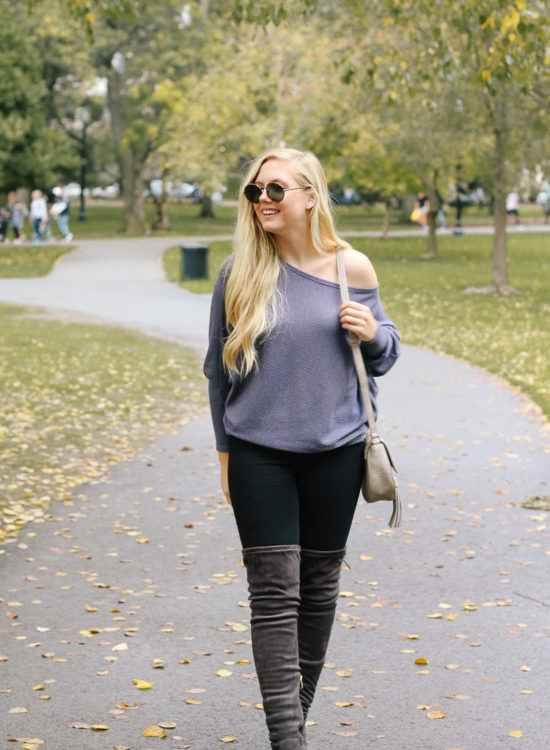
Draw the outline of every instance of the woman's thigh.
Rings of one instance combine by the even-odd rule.
[[[295,457],[289,453],[259,446],[230,436],[228,477],[231,500],[240,537],[243,548],[255,546],[264,546],[300,543],[300,523],[299,500],[295,475]]]
[[[364,443],[360,443],[317,454],[312,454],[307,462],[303,465],[298,477],[298,489],[300,501],[300,544],[306,549],[329,550],[343,549],[346,544],[356,508],[364,470]]]

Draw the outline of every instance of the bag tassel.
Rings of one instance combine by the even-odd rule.
[[[391,528],[400,528],[402,525],[402,503],[397,480],[394,476],[395,495],[393,501],[393,510],[388,526]]]

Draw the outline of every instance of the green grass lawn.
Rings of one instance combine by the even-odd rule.
[[[509,234],[508,247],[510,282],[522,293],[508,297],[464,293],[467,287],[482,287],[489,282],[491,269],[492,237],[471,235],[439,237],[440,260],[430,261],[420,259],[426,249],[426,237],[386,239],[355,238],[353,246],[370,256],[378,273],[384,305],[401,332],[404,342],[459,357],[504,378],[530,396],[550,419],[550,255],[550,234]],[[231,251],[230,242],[212,242],[209,255],[209,280],[188,280],[182,285],[195,292],[210,292],[219,266]],[[165,255],[164,263],[168,279],[179,280],[179,248],[171,248]]]
[[[17,278],[45,276],[51,271],[56,261],[75,248],[67,245],[0,245],[0,278]]]
[[[203,219],[199,217],[200,206],[188,203],[174,203],[169,205],[168,214],[171,229],[167,232],[154,232],[155,236],[170,235],[178,236],[189,235],[203,235],[232,234],[236,215],[236,208],[224,205],[214,207],[214,218]],[[128,236],[123,231],[123,208],[120,202],[113,204],[96,204],[92,202],[86,208],[87,222],[78,222],[78,211],[73,207],[71,217],[70,228],[76,238],[96,238]],[[154,205],[146,202],[145,209],[147,226],[150,227],[154,212]]]
[[[0,426],[0,539],[15,534],[26,521],[44,514],[51,501],[61,499],[69,501],[77,485],[103,475],[112,463],[129,458],[155,436],[179,429],[183,423],[200,412],[206,404],[205,380],[200,377],[200,362],[194,354],[179,346],[114,327],[57,322],[29,315],[27,308],[0,305],[0,391],[2,395],[2,418]]]

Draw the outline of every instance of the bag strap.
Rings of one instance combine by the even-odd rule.
[[[361,351],[358,336],[354,333],[350,331],[349,335],[351,343],[353,359],[359,382],[362,396],[367,415],[368,426],[371,437],[377,435],[375,418],[370,395],[367,372]],[[336,248],[336,254],[338,273],[342,302],[349,302],[349,293],[345,268],[342,247]]]

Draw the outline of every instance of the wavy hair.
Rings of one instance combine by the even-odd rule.
[[[246,185],[255,181],[263,163],[274,159],[289,162],[299,185],[309,185],[315,202],[309,212],[310,232],[313,245],[319,254],[327,254],[339,246],[348,248],[348,243],[337,236],[334,226],[327,180],[322,167],[316,156],[311,152],[285,148],[266,151],[251,163],[241,185],[236,229],[234,237],[232,261],[225,288],[225,308],[229,334],[223,347],[223,362],[227,372],[236,372],[242,379],[258,366],[258,345],[267,338],[275,323],[277,312],[277,283],[281,267],[276,238],[273,234],[265,231],[256,216],[253,206],[244,196],[243,190]]]

